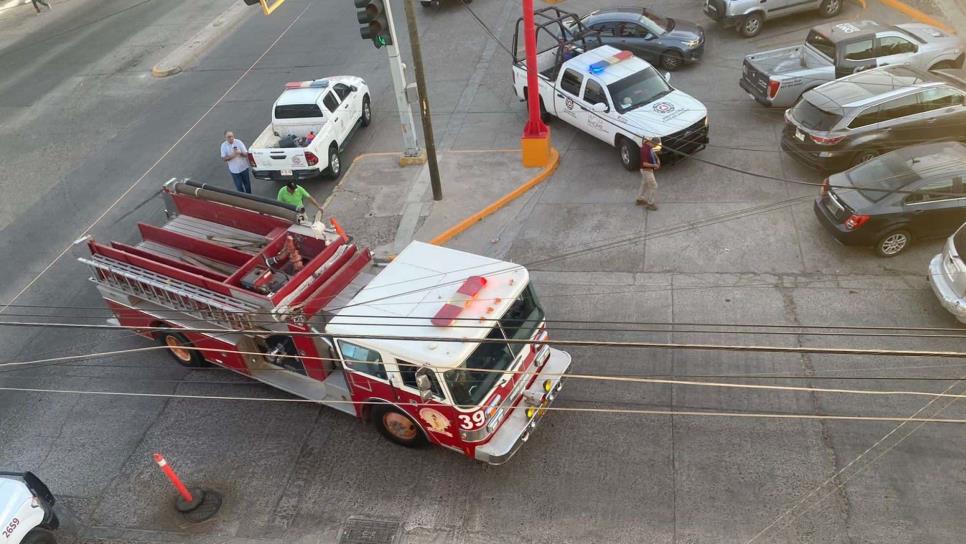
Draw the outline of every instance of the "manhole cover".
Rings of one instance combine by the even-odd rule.
[[[346,521],[338,544],[396,544],[400,524],[399,520],[388,520],[372,519],[352,516]]]

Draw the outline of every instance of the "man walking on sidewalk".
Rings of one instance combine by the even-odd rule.
[[[51,7],[47,1],[48,0],[31,0],[32,4],[38,14],[41,12],[39,4],[47,8],[48,11],[51,10]]]
[[[657,210],[656,199],[657,182],[653,171],[660,168],[660,160],[654,148],[654,145],[651,140],[644,138],[640,153],[641,158],[640,171],[642,178],[640,192],[636,200],[636,205],[641,205],[650,210]]]
[[[232,177],[236,190],[245,193],[251,193],[251,187],[249,173],[249,163],[247,157],[247,149],[244,143],[239,139],[235,138],[231,131],[225,131],[225,140],[221,145],[221,156],[223,161],[227,163],[229,171]]]

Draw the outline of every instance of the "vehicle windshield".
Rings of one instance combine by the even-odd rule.
[[[806,43],[830,59],[835,60],[835,44],[825,36],[816,31],[812,30],[807,34]]]
[[[810,129],[825,131],[831,130],[842,118],[837,114],[820,109],[812,104],[807,99],[801,99],[792,109],[791,116],[803,126]]]
[[[906,162],[889,156],[869,161],[847,172],[846,177],[862,196],[872,202],[878,202],[891,193],[902,188],[920,177],[910,168]]]
[[[640,107],[671,93],[673,89],[653,67],[649,67],[609,85],[608,88],[618,112],[623,113]]]
[[[656,35],[661,35],[673,29],[673,19],[662,17],[651,12],[645,9],[643,10],[640,22],[647,30]]]
[[[544,313],[529,285],[514,302],[500,321],[488,334],[487,339],[500,341],[481,343],[460,367],[444,372],[444,379],[455,404],[459,406],[470,407],[479,405],[503,376],[502,372],[510,368],[516,356],[527,344],[506,343],[506,338],[517,339],[529,339],[543,320]]]
[[[317,104],[293,104],[289,105],[280,105],[275,107],[275,119],[281,119],[310,118],[318,118],[323,117],[323,113]]]

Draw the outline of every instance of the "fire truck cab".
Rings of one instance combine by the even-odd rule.
[[[160,227],[138,224],[142,242],[102,244],[88,237],[75,243],[101,294],[119,322],[162,344],[183,366],[217,365],[372,422],[386,438],[408,447],[432,442],[493,465],[505,462],[526,441],[561,388],[571,357],[543,343],[548,337],[544,313],[523,266],[415,241],[383,269],[372,263],[370,250],[357,247],[346,235],[305,220],[303,209],[183,180],[169,180],[163,189],[169,221]]]

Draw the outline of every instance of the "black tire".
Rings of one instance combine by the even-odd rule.
[[[21,544],[56,544],[56,539],[53,533],[49,531],[41,529],[34,529],[27,534],[21,541]]]
[[[640,148],[630,140],[624,137],[619,137],[617,145],[620,160],[623,167],[629,171],[635,171],[640,169]]]
[[[819,12],[822,17],[829,18],[838,15],[842,9],[842,0],[824,0],[819,7]]]
[[[194,346],[187,337],[180,333],[169,331],[159,332],[155,337],[157,342],[161,346],[166,347],[168,352],[176,362],[183,366],[190,368],[196,368],[208,366],[201,352],[193,349],[186,349]]]
[[[332,143],[329,148],[329,158],[328,156],[329,166],[325,171],[326,175],[333,180],[338,180],[340,177],[343,171],[340,153],[338,147],[335,143]]]
[[[546,124],[550,124],[554,117],[546,110],[542,96],[539,99],[539,108],[541,120]],[[529,108],[529,100],[528,89],[525,87],[523,90],[524,96]]]
[[[857,166],[874,158],[878,156],[879,152],[875,150],[866,150],[856,153],[851,164],[852,168],[853,167]]]
[[[664,69],[672,72],[677,70],[684,66],[685,60],[683,56],[679,51],[669,50],[661,54],[660,59],[660,66]]]
[[[898,229],[889,232],[884,235],[876,242],[875,249],[877,255],[881,257],[888,258],[894,257],[898,255],[908,248],[912,241],[912,236],[909,231],[902,229]]]
[[[764,15],[760,12],[754,12],[739,20],[737,27],[739,34],[744,37],[749,38],[756,36],[760,33],[764,22]]]
[[[371,123],[372,116],[371,109],[371,103],[369,95],[365,95],[363,99],[362,107],[361,124],[362,127],[368,127]]]
[[[393,406],[384,404],[378,404],[373,407],[371,416],[379,431],[385,438],[399,445],[412,448],[422,447],[428,443],[425,434],[418,424],[410,417]]]

